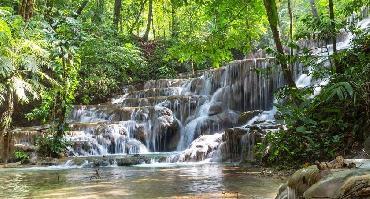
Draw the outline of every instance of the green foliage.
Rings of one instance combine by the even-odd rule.
[[[368,131],[370,127],[369,114],[368,108],[370,91],[368,85],[370,81],[370,58],[368,48],[370,41],[368,34],[364,33],[364,35],[358,34],[352,49],[346,50],[339,53],[335,58],[336,66],[341,65],[345,69],[342,74],[336,73],[330,73],[331,76],[327,85],[321,85],[321,93],[316,93],[319,85],[311,87],[298,89],[284,89],[279,92],[277,96],[283,102],[277,105],[279,112],[279,118],[285,122],[288,130],[281,130],[278,132],[269,134],[266,138],[266,142],[259,145],[259,153],[262,154],[263,148],[269,145],[269,157],[266,163],[273,164],[291,164],[296,166],[306,162],[311,162],[317,160],[326,160],[331,159],[338,155],[343,155],[348,154],[360,147],[365,138],[369,136]],[[316,74],[316,78],[321,79],[328,78],[328,71],[326,72],[321,72]],[[317,67],[315,70],[321,71]]]
[[[76,20],[68,16],[61,16],[52,26],[49,24],[44,24],[46,29],[47,34],[44,38],[48,45],[48,52],[50,52],[48,64],[52,66],[51,69],[53,73],[56,83],[41,91],[42,98],[40,106],[35,108],[31,113],[26,116],[30,119],[37,119],[43,122],[49,122],[56,125],[56,130],[62,132],[64,129],[65,118],[75,99],[75,94],[78,84],[78,75],[80,63],[79,55],[76,52],[77,46],[81,38],[81,24]]]
[[[169,55],[181,62],[193,62],[197,64],[211,63],[211,66],[218,67],[225,62],[230,61],[233,57],[232,50],[238,50],[247,54],[250,51],[252,42],[258,40],[262,34],[266,32],[266,19],[262,2],[258,1],[228,0],[230,1],[211,1],[195,2],[190,2],[178,8],[178,12],[183,16],[181,21],[178,25],[177,37],[174,40],[174,45],[169,48]]]
[[[40,157],[50,157],[57,158],[63,156],[66,151],[67,147],[71,144],[68,142],[63,138],[57,137],[59,136],[47,135],[43,135],[45,136],[40,136],[36,138],[36,140],[37,152]]]
[[[80,102],[87,103],[92,103],[103,102],[106,98],[119,91],[122,86],[123,85],[140,81],[148,78],[148,70],[146,62],[143,58],[139,49],[131,43],[124,43],[120,45],[111,40],[106,40],[102,38],[92,38],[84,41],[80,49],[81,63],[80,76],[81,80],[78,89],[78,97]]]
[[[14,156],[17,162],[18,161],[19,161],[23,164],[27,163],[28,161],[29,163],[29,156],[26,152],[22,151],[16,151],[14,152]]]

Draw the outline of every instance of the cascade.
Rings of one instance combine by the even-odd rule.
[[[163,79],[146,81],[143,85],[129,86],[123,88],[121,94],[102,104],[92,105],[75,105],[68,118],[69,131],[65,137],[73,143],[69,150],[69,156],[89,156],[119,154],[142,154],[154,152],[184,151],[168,159],[168,161],[197,161],[209,158],[216,160],[234,160],[253,159],[252,152],[254,143],[263,136],[261,131],[269,130],[273,131],[282,127],[274,122],[273,92],[284,85],[283,74],[273,58],[258,58],[234,61],[220,68],[199,72],[197,77],[176,79]],[[313,82],[309,72],[304,70],[302,64],[295,64],[293,68],[293,75],[299,87],[304,87],[313,83],[318,85],[315,94],[320,91],[320,86],[325,85],[325,81]],[[31,135],[36,134],[31,130],[28,137],[21,136],[15,140],[15,144],[23,145],[28,144],[33,145]],[[343,45],[340,49],[347,48],[353,36],[348,35],[340,41]],[[241,113],[252,113],[245,122],[240,123]],[[365,28],[369,26],[369,17],[359,22],[360,26]],[[321,49],[317,49],[317,54],[322,53]]]
[[[284,84],[281,71],[276,67],[273,59],[256,59],[235,61],[223,67],[206,71],[196,78],[149,80],[140,88],[129,87],[122,89],[122,94],[103,104],[83,106],[75,106],[71,113],[68,121],[71,131],[67,138],[74,143],[70,150],[70,155],[84,156],[89,155],[128,154],[155,152],[182,151],[192,146],[192,142],[198,138],[208,135],[212,136],[221,132],[226,128],[234,127],[237,123],[241,112],[253,110],[271,110],[273,103],[273,92]],[[302,70],[298,64],[294,74],[300,74]],[[263,74],[264,71],[270,71],[269,73]],[[203,142],[208,139],[202,138]]]
[[[226,128],[222,133],[222,139],[212,140],[212,137],[205,135],[195,140],[194,141],[191,146],[180,154],[180,160],[191,161],[199,161],[207,159],[213,161],[229,161],[233,162],[244,161],[254,161],[253,148],[256,142],[261,140],[268,133],[272,133],[285,127],[283,125],[276,123],[274,116],[276,112],[276,108],[274,106],[271,110],[262,112],[256,111],[251,111],[245,112],[249,117],[242,123],[232,128]],[[321,87],[329,83],[329,78],[314,80],[310,73],[310,67],[307,67],[307,71],[303,71],[301,65],[297,64],[294,67],[293,75],[298,88],[302,88],[310,86],[314,86],[314,93],[312,97],[316,95],[321,91]],[[368,16],[368,9],[366,6],[361,13],[365,13],[357,19],[357,27],[366,31],[368,31],[370,26],[370,19]],[[356,36],[350,33],[342,34],[337,44],[339,50],[350,48],[352,39]],[[328,65],[327,55],[332,53],[331,44],[326,47],[328,51],[323,51],[322,48],[313,49],[313,54],[321,57],[318,61]],[[215,141],[219,143],[217,147],[211,146],[209,145]],[[204,144],[203,140],[207,140],[211,140],[206,144]],[[215,153],[218,156],[215,158]],[[352,20],[355,18],[353,15]],[[176,160],[177,157],[173,159]]]

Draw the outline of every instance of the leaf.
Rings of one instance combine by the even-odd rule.
[[[307,129],[303,126],[300,126],[296,128],[296,132],[304,133],[306,130]]]
[[[18,98],[19,100],[19,101],[27,103],[29,102],[29,99],[27,95],[27,92],[31,94],[35,100],[36,99],[38,98],[38,93],[34,91],[32,85],[18,77],[13,76],[11,80],[13,90]]]

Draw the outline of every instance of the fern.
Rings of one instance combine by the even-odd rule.
[[[322,101],[327,102],[334,101],[336,96],[340,101],[350,99],[353,97],[354,93],[353,88],[349,82],[337,82],[339,83],[334,83],[327,87],[321,95],[322,97]]]

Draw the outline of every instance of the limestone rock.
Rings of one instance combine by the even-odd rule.
[[[351,170],[348,169],[344,170],[333,170],[330,174],[323,178],[317,183],[310,187],[302,196],[307,199],[322,198],[344,199],[348,199],[357,198],[355,199],[364,198],[370,198],[370,194],[369,194],[368,190],[370,186],[369,181],[370,183],[370,170],[358,169]]]
[[[337,156],[334,161],[328,162],[320,162],[316,161],[315,163],[317,167],[319,170],[336,169],[349,168],[353,168],[357,165],[351,162],[346,162],[342,156]]]
[[[291,189],[295,190],[297,196],[301,196],[306,190],[321,179],[322,172],[321,174],[320,171],[317,167],[318,166],[309,166],[311,167],[304,168],[299,170],[294,173],[288,181],[288,187],[293,188]]]
[[[242,125],[245,124],[254,117],[259,114],[263,112],[259,110],[254,110],[252,111],[248,111],[241,113],[239,118],[238,121],[238,125]]]
[[[14,150],[17,151],[30,152],[34,152],[36,149],[36,147],[32,145],[19,144],[15,144],[14,146]]]
[[[279,193],[276,198],[277,199],[301,198],[308,199],[322,198],[341,199],[364,198],[370,198],[370,169],[350,169],[355,168],[356,164],[346,161],[342,156],[338,156],[335,160],[328,162],[318,162],[314,165],[296,171],[287,182],[286,186],[282,186],[279,190]],[[294,197],[286,195],[293,193]]]
[[[214,104],[209,108],[209,112],[208,115],[210,116],[218,114],[222,112],[223,112],[223,104],[220,102],[218,102]]]

